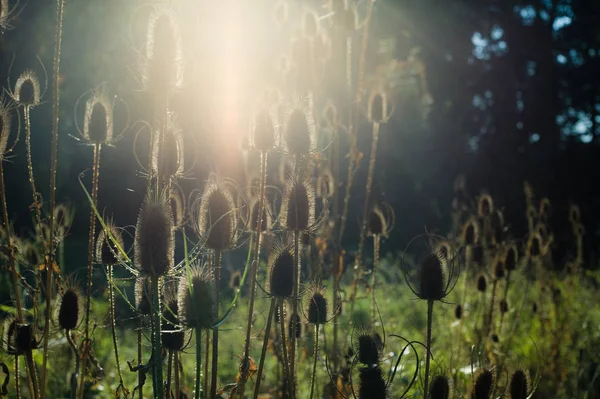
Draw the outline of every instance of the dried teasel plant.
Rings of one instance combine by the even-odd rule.
[[[449,376],[443,375],[435,375],[432,379],[427,399],[453,399],[454,395],[454,387],[453,380]]]
[[[185,176],[184,159],[184,139],[183,134],[176,117],[173,112],[168,112],[164,128],[161,132],[156,132],[151,136],[154,141],[152,146],[153,152],[151,161],[152,169],[152,173],[156,176],[161,176],[161,179],[174,179]]]
[[[496,388],[496,378],[493,370],[486,368],[481,368],[476,372],[472,378],[472,382],[470,390],[468,396],[471,399],[491,399]]]
[[[286,113],[283,134],[285,144],[285,148],[287,152],[295,157],[297,163],[301,157],[314,153],[316,149],[316,127],[312,108],[308,99],[297,99],[288,106]]]
[[[172,395],[171,389],[173,364],[175,361],[175,394],[179,396],[181,391],[178,361],[178,354],[186,347],[187,339],[186,331],[181,325],[179,315],[178,296],[174,290],[169,290],[165,293],[164,306],[162,316],[161,339],[162,345],[168,352],[168,364],[167,379],[165,391],[168,396]]]

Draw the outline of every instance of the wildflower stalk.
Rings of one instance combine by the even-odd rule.
[[[506,283],[504,291],[503,298],[504,302],[506,303],[508,295],[510,285],[511,269],[507,270]],[[500,327],[498,328],[502,329],[503,324],[504,314],[506,312],[501,312],[500,323]]]
[[[200,399],[201,395],[200,393],[201,391],[200,379],[201,377],[202,351],[201,350],[202,346],[202,342],[201,338],[202,334],[202,330],[200,328],[196,328],[196,369],[195,392],[195,399]]]
[[[152,313],[153,320],[152,329],[152,350],[153,372],[153,395],[154,399],[163,399],[164,395],[163,388],[162,359],[161,325],[161,310],[159,281],[161,277],[157,276],[151,276],[152,296]]]
[[[374,245],[374,254],[372,276],[371,284],[372,296],[372,320],[373,326],[377,319],[376,292],[376,277],[377,269],[379,265],[380,251],[380,235],[376,233],[373,237]]]
[[[285,329],[284,304],[281,300],[279,312],[280,310],[280,324],[282,340],[282,345],[284,368],[284,372],[288,381],[286,385],[289,391],[289,397],[294,398],[294,392],[291,380],[293,378],[291,372],[290,368],[290,364],[288,356]]]
[[[92,189],[92,200],[90,212],[88,250],[88,261],[87,286],[85,308],[85,320],[84,345],[90,345],[89,324],[90,320],[90,309],[92,290],[93,264],[94,260],[95,225],[96,219],[94,208],[95,210],[97,203],[99,175],[100,160],[101,144],[94,144],[93,166]],[[77,398],[82,399],[83,395],[87,362],[85,360],[88,350],[82,352],[80,382]]]
[[[143,398],[144,374],[141,368],[142,364],[142,352],[143,324],[143,320],[142,315],[138,315],[138,323],[137,344],[138,366],[138,384],[139,398]]]
[[[298,307],[300,288],[300,277],[301,269],[299,247],[299,241],[300,231],[297,229],[294,230],[294,266],[296,269],[293,274],[294,282],[293,291],[292,318],[295,318],[298,313]],[[290,383],[295,392],[295,375],[296,347],[297,342],[296,331],[297,326],[294,319],[293,326],[293,332],[290,338],[291,345],[290,376],[291,380]]]
[[[251,264],[251,277],[249,282],[250,288],[250,294],[248,316],[243,359],[242,361],[245,366],[248,362],[254,306],[256,291],[256,281],[260,257],[260,245],[263,220],[264,205],[266,184],[267,168],[267,152],[260,151],[261,163],[260,170],[261,178],[259,186],[259,197],[255,235],[256,239],[253,250],[253,260]],[[245,386],[248,376],[248,367],[243,367],[241,378],[239,385],[240,398],[244,397]]]
[[[107,267],[107,271],[109,282],[109,314],[111,325],[111,330],[117,370],[117,374],[119,379],[119,387],[124,388],[119,358],[118,346],[116,333],[115,314],[115,308],[114,310],[115,303],[114,299],[113,278],[113,265],[109,264]]]
[[[428,300],[427,328],[426,347],[426,366],[425,371],[424,394],[424,399],[427,399],[429,384],[430,360],[431,354],[430,349],[431,351],[431,334],[432,328],[433,308],[434,300]]]
[[[47,275],[46,288],[46,307],[43,350],[41,391],[41,398],[45,397],[48,350],[48,344],[50,317],[52,282],[52,266],[54,262],[54,252],[51,247],[54,240],[54,211],[56,203],[56,175],[58,159],[58,134],[59,112],[59,99],[60,59],[62,36],[62,31],[64,0],[57,0],[57,13],[55,37],[55,44],[53,64],[53,76],[52,107],[53,111],[52,122],[51,156],[50,169],[50,200],[49,223],[50,237],[48,258],[46,268]]]
[[[257,374],[253,399],[257,399],[259,394],[260,386],[264,365],[269,338],[270,333],[271,325],[276,307],[277,303],[277,300],[274,296],[271,300],[271,303],[268,316],[267,317],[267,323],[265,329],[263,343]]]
[[[217,389],[218,365],[218,350],[219,328],[217,326],[213,328],[212,355],[211,376],[211,391],[210,398],[215,398]],[[220,277],[221,259],[222,255],[220,250],[214,250],[213,270],[215,281],[215,312],[214,310],[215,320],[219,320],[219,301],[220,291],[219,287],[220,283]]]
[[[495,278],[492,287],[492,294],[490,306],[489,314],[486,327],[485,328],[485,336],[486,336],[491,332],[492,328],[493,317],[495,302],[496,296],[496,292],[498,280],[499,279]]]
[[[311,390],[310,399],[313,399],[315,381],[316,377],[316,372],[317,362],[319,347],[319,328],[320,324],[316,322],[315,327],[314,344],[313,365],[311,383]]]
[[[174,351],[174,359],[175,371],[174,376],[175,394],[175,398],[181,398],[180,387],[180,379],[179,370],[180,372],[179,356],[178,351]],[[197,346],[199,347],[201,346],[201,342],[197,341]],[[199,389],[199,381],[197,381],[197,389]],[[197,355],[197,361],[200,359],[201,362],[201,355],[199,358]]]
[[[37,376],[35,372],[35,363],[33,359],[32,350],[30,349],[25,351],[25,355],[26,365],[29,371],[31,378],[30,385],[29,390],[30,388],[30,394],[32,394],[34,399],[40,398],[39,385],[38,386]]]
[[[203,391],[204,392],[208,392],[209,385],[208,381],[209,371],[208,373],[209,368],[210,348],[210,336],[209,331],[207,331],[205,341],[204,370]]]
[[[167,377],[165,393],[170,397],[171,395],[171,383],[172,377],[173,357],[173,352],[175,351],[169,350],[168,357]]]
[[[20,380],[19,373],[19,356],[15,354],[15,386],[16,398],[19,399],[21,398],[20,389],[20,383],[19,378]]]

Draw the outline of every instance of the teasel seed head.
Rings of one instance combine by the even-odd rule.
[[[68,284],[63,291],[59,294],[56,309],[56,319],[61,329],[69,331],[77,328],[83,319],[83,308],[84,302],[82,293],[80,288],[72,284]]]
[[[109,222],[106,225],[106,229],[101,230],[97,238],[96,245],[96,262],[106,265],[114,265],[120,263],[122,259],[121,253],[116,244],[124,251],[124,244],[121,232],[116,226]]]
[[[387,237],[393,228],[395,220],[395,215],[391,206],[387,204],[382,204],[375,206],[368,216],[367,227],[368,235],[372,236],[381,235],[379,236]]]
[[[231,275],[230,279],[229,286],[232,290],[237,291],[240,287],[241,286],[242,274],[240,271],[236,271]]]
[[[15,84],[14,93],[14,99],[18,105],[25,107],[32,107],[36,106],[40,103],[41,99],[40,83],[34,71],[27,68],[18,78]]]
[[[458,304],[455,308],[455,318],[459,320],[462,319],[463,313],[463,309],[462,305]]]
[[[501,259],[497,257],[495,260],[494,265],[494,275],[497,280],[502,279],[505,275],[505,268],[503,263]]]
[[[174,9],[165,1],[158,1],[155,6],[149,18],[147,32],[145,56],[143,62],[143,82],[146,89],[160,95],[166,95],[181,87],[183,80],[183,68],[182,47],[179,28]]]
[[[213,250],[227,250],[235,245],[237,224],[237,209],[232,195],[229,189],[213,175],[206,184],[200,203],[197,219],[197,228],[200,235],[204,238],[206,247]]]
[[[535,233],[530,235],[528,240],[527,243],[527,252],[528,256],[534,258],[540,256],[542,253],[542,249],[543,245],[541,236],[537,233]]]
[[[381,352],[379,343],[377,341],[374,334],[367,331],[361,331],[357,333],[355,340],[355,346],[354,350],[357,354],[358,362],[368,367],[379,364]]]
[[[173,112],[169,112],[167,117],[166,128],[164,131],[156,130],[153,136],[154,140],[152,162],[153,174],[158,175],[160,169],[161,176],[172,177],[179,177],[184,175],[184,144],[183,133]]]
[[[516,369],[512,374],[510,379],[509,388],[510,399],[526,399],[531,392],[529,374],[527,370],[521,369]]]
[[[267,291],[271,296],[282,299],[292,297],[293,292],[294,274],[296,267],[294,264],[294,256],[289,246],[278,243],[273,248],[269,257],[267,275]]]
[[[446,376],[442,375],[436,375],[431,381],[428,399],[452,399],[454,391],[453,387],[453,383],[452,379]]]
[[[510,245],[505,249],[504,256],[504,265],[507,271],[511,271],[515,270],[518,264],[518,251],[515,245]]]
[[[483,194],[479,197],[478,202],[478,214],[480,217],[484,217],[490,215],[494,210],[494,204],[491,195],[487,194]]]
[[[478,291],[482,292],[482,293],[486,291],[487,286],[487,282],[486,277],[482,274],[481,276],[480,274],[477,280],[477,287]]]
[[[5,320],[3,334],[3,344],[5,345],[5,349],[8,354],[21,355],[27,352],[38,348],[38,342],[36,338],[33,325],[24,323],[18,323],[16,319],[11,317]]]
[[[177,351],[183,350],[185,346],[185,331],[181,330],[180,322],[178,312],[178,301],[177,296],[173,293],[166,293],[165,298],[163,312],[161,332],[161,339],[163,347],[168,350]]]
[[[537,313],[538,310],[538,306],[536,302],[533,302],[532,305],[532,311],[533,313]]]
[[[309,324],[325,324],[331,320],[333,312],[331,308],[331,302],[325,288],[319,284],[313,283],[307,291],[305,295],[306,306],[305,315]]]
[[[506,313],[508,310],[508,304],[506,300],[504,299],[502,299],[499,304],[501,314],[502,313]]]
[[[86,101],[84,114],[83,127],[83,138],[89,143],[98,145],[103,144],[108,144],[113,141],[114,119],[113,115],[114,104],[109,98],[106,89],[104,85],[100,85],[92,91],[90,98]]]
[[[323,198],[327,199],[331,198],[334,194],[336,190],[336,183],[333,175],[330,169],[327,167],[320,173],[317,178],[316,191],[316,198]]]
[[[165,275],[172,269],[174,262],[174,230],[172,213],[168,198],[164,191],[157,195],[147,194],[139,213],[136,228],[134,243],[134,257],[136,266],[143,274],[156,277]]]
[[[289,178],[284,191],[279,220],[282,226],[287,230],[307,231],[314,227],[315,219],[315,197],[314,188],[311,181],[307,179],[302,180],[294,178]]]
[[[138,313],[144,316],[150,315],[152,310],[151,289],[150,279],[147,277],[136,277],[134,292],[135,298],[135,303],[136,309]]]
[[[173,223],[176,230],[183,228],[187,220],[187,216],[186,199],[181,189],[178,185],[172,184],[171,188],[169,201],[173,218]]]
[[[485,254],[484,249],[482,245],[474,245],[476,246],[467,247],[467,255],[469,259],[473,264],[481,266],[484,262],[484,256]]]
[[[386,383],[383,377],[383,373],[380,367],[376,366],[377,367],[364,367],[359,369],[359,375],[360,385],[358,399],[387,399],[387,388]]]
[[[474,245],[479,242],[479,231],[480,229],[479,224],[479,220],[475,217],[471,217],[467,221],[463,227],[462,236],[462,241],[463,245]]]
[[[475,381],[471,391],[470,399],[490,399],[494,390],[495,384],[495,379],[494,375],[492,371],[487,369],[483,369],[478,371],[475,377]]]
[[[445,294],[445,288],[447,285],[447,272],[443,261],[435,254],[429,254],[420,264],[420,284],[418,294],[421,299],[430,300],[440,300],[444,298]]]
[[[292,314],[290,317],[288,328],[288,337],[296,336],[295,337],[296,339],[300,339],[302,335],[302,324],[300,316],[297,314]]]
[[[551,216],[552,212],[552,206],[550,201],[548,198],[544,198],[540,201],[539,212],[540,217],[544,222],[548,222]]]
[[[503,240],[504,230],[504,218],[502,213],[500,210],[496,210],[491,214],[490,219],[490,229],[489,233],[491,236],[491,241],[496,244],[500,244]]]
[[[7,151],[8,141],[10,135],[12,122],[11,121],[12,108],[5,99],[4,96],[0,96],[0,161],[2,161]]]
[[[264,108],[257,113],[253,121],[253,124],[251,128],[251,140],[254,148],[259,151],[266,153],[275,148],[276,138],[276,132],[275,125],[272,114],[268,109]]]
[[[287,151],[291,154],[296,156],[307,155],[313,152],[316,147],[316,129],[312,109],[302,101],[298,101],[296,105],[290,107],[285,118],[285,126],[284,135]]]
[[[376,89],[371,91],[368,102],[367,117],[370,123],[385,123],[390,119],[390,113],[387,96],[384,90]]]
[[[184,326],[195,329],[208,329],[212,327],[216,321],[215,312],[215,285],[214,278],[207,265],[201,266],[197,264],[193,266],[190,278],[185,274],[179,279],[178,300],[178,304],[179,318]]]
[[[571,204],[569,210],[569,221],[573,224],[579,224],[581,221],[581,212],[579,206],[575,205],[576,204]]]

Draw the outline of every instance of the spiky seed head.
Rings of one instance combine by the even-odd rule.
[[[463,314],[463,309],[461,305],[459,303],[455,308],[455,315],[456,319],[461,319]]]
[[[289,298],[293,295],[294,272],[297,268],[294,264],[294,257],[289,247],[283,248],[279,248],[276,245],[269,257],[267,277],[267,290],[271,296],[279,298]]]
[[[225,185],[215,181],[209,181],[206,185],[204,192],[201,198],[198,219],[198,230],[200,235],[204,237],[206,247],[215,250],[225,250],[229,249],[235,245],[235,238],[237,226],[237,213],[235,204],[232,194]]]
[[[173,112],[169,112],[167,118],[165,130],[156,130],[153,136],[154,140],[152,162],[152,168],[155,175],[159,175],[159,168],[161,176],[172,177],[178,177],[184,175],[184,144],[183,133]]]
[[[180,189],[176,186],[172,186],[169,201],[173,218],[174,229],[181,229],[186,222],[186,201],[184,196]]]
[[[369,122],[374,123],[385,123],[389,119],[388,110],[388,103],[387,96],[384,91],[380,90],[373,90],[370,95],[368,104],[367,115]]]
[[[550,200],[548,198],[544,198],[540,201],[539,212],[540,216],[544,221],[548,221],[550,217],[552,212],[552,208]]]
[[[530,235],[527,244],[527,252],[530,257],[536,257],[541,255],[542,251],[542,240],[541,236],[537,233],[533,233],[535,234]]]
[[[35,268],[43,263],[43,259],[39,249],[31,242],[24,243],[24,247],[21,251],[23,254],[27,264]]]
[[[0,162],[7,151],[8,139],[10,135],[11,127],[11,109],[4,98],[0,96]]]
[[[490,232],[492,241],[497,244],[501,243],[503,239],[504,227],[504,216],[500,210],[496,210],[491,214],[490,219]]]
[[[514,245],[510,245],[510,246],[506,248],[504,255],[504,265],[507,271],[511,271],[516,269],[518,261],[518,253],[517,249]]]
[[[296,336],[296,339],[300,339],[302,334],[302,324],[300,316],[297,314],[292,314],[289,321],[288,330],[288,337]]]
[[[357,352],[358,360],[360,363],[366,366],[371,366],[379,363],[380,359],[380,348],[375,337],[372,333],[364,332],[359,332],[356,338],[356,346],[355,351]]]
[[[482,369],[476,374],[474,385],[471,392],[471,399],[490,399],[492,395],[494,388],[495,380],[494,375],[491,370],[486,369]]]
[[[383,377],[383,373],[380,367],[376,366],[377,367],[364,367],[359,369],[359,375],[360,385],[358,399],[387,399],[387,388],[386,383]]]
[[[329,321],[331,312],[330,307],[330,302],[325,289],[318,285],[314,285],[308,290],[307,294],[306,317],[309,324],[324,324]]]
[[[275,146],[276,138],[274,121],[272,116],[268,109],[261,109],[254,118],[254,122],[251,131],[252,132],[251,136],[252,144],[256,150],[266,153],[272,150]]]
[[[286,118],[285,129],[284,134],[287,151],[295,156],[306,155],[314,151],[316,144],[316,136],[315,124],[311,108],[302,104],[298,104],[290,109]]]
[[[151,292],[151,288],[150,279],[146,277],[138,277],[136,280],[134,289],[136,310],[143,316],[150,315],[152,309]]]
[[[576,224],[580,223],[581,219],[581,214],[579,206],[572,204],[569,209],[569,220],[572,224]]]
[[[508,304],[506,300],[504,299],[502,299],[499,304],[501,314],[502,313],[506,313],[508,310]]]
[[[161,334],[162,346],[168,350],[177,351],[183,350],[185,343],[185,332],[181,330],[178,312],[178,304],[177,297],[171,293],[166,294],[165,305],[163,311]]]
[[[183,275],[179,278],[178,301],[178,305],[179,317],[183,325],[189,328],[200,329],[210,329],[216,321],[215,312],[216,305],[215,300],[215,296],[214,277],[207,266],[195,265],[192,269],[191,276]]]
[[[73,330],[77,328],[83,319],[83,305],[84,303],[82,294],[79,287],[73,285],[69,285],[59,294],[56,310],[56,319],[61,329],[66,330]]]
[[[319,19],[316,13],[311,10],[307,10],[304,14],[302,18],[302,32],[306,38],[314,39],[317,36],[320,30],[319,23]]]
[[[38,347],[38,342],[35,336],[34,327],[30,324],[18,323],[16,319],[11,317],[5,320],[3,334],[3,343],[5,346],[6,353],[17,355],[21,355]]]
[[[453,383],[452,379],[446,376],[442,375],[436,375],[431,381],[428,399],[453,399]]]
[[[259,203],[259,199],[257,198],[251,201],[250,208],[250,215],[248,229],[253,232],[257,231],[258,219]],[[266,232],[270,230],[272,224],[270,215],[267,209],[266,202],[267,202],[265,197],[265,206],[262,213],[262,220],[260,230],[262,232]]]
[[[485,292],[487,287],[487,281],[485,276],[484,275],[480,275],[477,280],[477,287],[478,291],[483,292]]]
[[[448,274],[447,268],[444,261],[442,261],[438,255],[433,253],[426,256],[420,264],[419,267],[419,285],[418,296],[422,299],[430,301],[443,299],[445,297],[447,284]]]
[[[92,91],[91,95],[85,103],[85,107],[83,125],[83,137],[87,142],[95,144],[106,144],[113,142],[114,118],[114,112],[113,114],[114,103],[110,100],[104,85],[100,85]]]
[[[170,206],[167,195],[161,192],[158,196],[147,195],[141,207],[138,217],[134,242],[134,257],[136,266],[143,274],[157,277],[165,275],[172,269],[174,262],[174,232],[173,219]]]
[[[73,217],[74,217],[72,209],[67,205],[60,203],[62,204],[57,204],[54,210],[54,214],[55,226],[64,229],[68,229],[71,225],[73,221]]]
[[[530,387],[529,374],[527,370],[521,369],[517,369],[511,376],[509,388],[510,399],[526,399],[530,392]]]
[[[230,279],[229,286],[231,289],[235,291],[239,289],[241,285],[242,275],[241,271],[237,271],[232,274]]]
[[[503,263],[501,259],[497,258],[494,263],[494,275],[496,279],[502,279],[505,275],[505,268]]]
[[[491,338],[492,342],[497,343],[499,342],[499,338],[498,334],[494,333],[492,335],[491,333]]]
[[[166,2],[157,2],[150,16],[148,23],[146,45],[146,51],[143,68],[143,81],[146,89],[152,92],[163,95],[170,93],[181,87],[183,80],[183,71],[182,48],[179,28],[176,15],[172,7]]]
[[[477,265],[483,265],[485,252],[483,246],[479,245],[476,245],[467,249],[469,249],[468,255],[469,253],[470,261]]]
[[[14,92],[14,99],[20,106],[29,107],[33,107],[39,104],[41,99],[40,85],[37,76],[33,70],[27,69],[19,76],[16,82]]]
[[[118,247],[120,247],[122,251],[124,248],[124,244],[121,232],[118,228],[111,223],[106,223],[106,229],[101,230],[96,241],[96,262],[106,265],[114,265],[121,262],[122,256]]]
[[[480,217],[484,217],[490,215],[494,210],[494,205],[492,197],[488,194],[483,194],[479,197],[478,204],[478,214]]]
[[[280,222],[283,227],[288,230],[292,230],[305,231],[310,229],[314,225],[315,217],[315,199],[314,188],[310,180],[289,179],[286,185],[283,197],[280,216]]]
[[[463,245],[473,245],[479,242],[479,221],[474,216],[467,221],[463,227],[462,238]]]

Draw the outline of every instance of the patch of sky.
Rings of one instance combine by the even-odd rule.
[[[537,13],[535,8],[531,5],[527,5],[523,6],[517,4],[513,9],[514,12],[518,14],[521,18],[523,25],[528,26],[532,26],[535,20]]]
[[[557,17],[553,22],[552,26],[554,31],[557,31],[563,28],[568,26],[572,24],[572,19],[570,16],[564,15],[563,16]]]
[[[558,54],[556,57],[556,61],[560,64],[566,64],[567,62],[567,58],[566,56],[562,54]]]
[[[537,133],[532,133],[529,138],[529,142],[532,143],[538,142],[540,138],[540,135]]]
[[[521,130],[522,128],[523,130],[523,122],[519,121],[516,125],[517,129]]]
[[[569,52],[569,59],[570,57],[572,63],[576,66],[580,66],[584,64],[584,60],[583,57],[580,52],[575,49],[570,49]]]
[[[580,141],[584,143],[590,143],[593,139],[593,135],[589,133],[585,134],[584,134],[579,137]]]
[[[537,63],[534,61],[527,61],[526,66],[527,75],[530,76],[534,76],[536,71]]]
[[[490,35],[493,41],[494,40],[498,40],[502,38],[504,33],[504,30],[498,25],[494,25],[491,30],[491,34]]]

